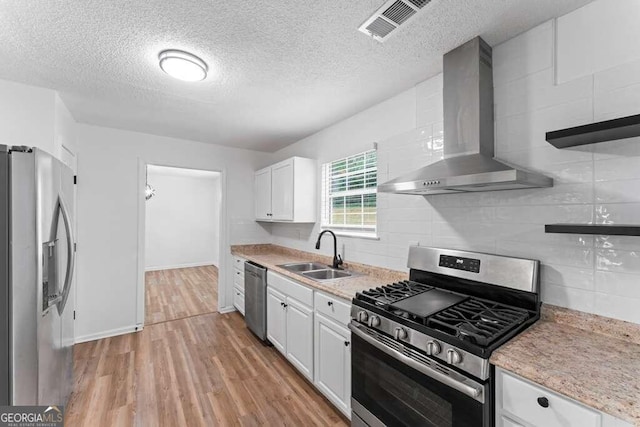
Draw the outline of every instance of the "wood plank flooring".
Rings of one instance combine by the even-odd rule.
[[[70,427],[81,426],[284,426],[346,426],[348,422],[272,347],[266,347],[247,330],[242,317],[237,313],[224,314],[212,313],[148,326],[140,332],[76,345],[74,359],[74,390],[67,408],[66,425]]]
[[[214,266],[197,267],[145,272],[145,325],[183,318],[217,311],[218,287],[218,269]]]

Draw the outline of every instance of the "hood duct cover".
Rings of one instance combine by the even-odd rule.
[[[427,195],[435,194],[549,187],[553,186],[553,180],[545,176],[513,167],[494,158],[493,84],[491,47],[478,36],[470,41],[444,55],[443,67],[444,143],[444,159],[392,180],[378,186],[378,192]]]

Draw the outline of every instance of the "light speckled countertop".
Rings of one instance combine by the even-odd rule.
[[[640,426],[640,325],[543,304],[542,319],[493,353],[490,361],[497,366],[610,415]]]
[[[345,299],[350,300],[355,296],[356,292],[402,280],[408,280],[408,273],[402,272],[345,261],[344,268],[363,274],[358,276],[333,281],[319,282],[312,280],[284,269],[278,266],[283,264],[299,262],[319,262],[330,265],[332,261],[329,257],[269,244],[259,245],[240,245],[231,247],[231,253],[262,265],[268,269],[312,287]]]

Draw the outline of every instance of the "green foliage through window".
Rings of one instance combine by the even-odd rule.
[[[322,170],[323,179],[322,216],[322,226],[327,227],[351,229],[366,231],[376,231],[377,175],[377,153],[375,149],[366,152],[324,164]]]

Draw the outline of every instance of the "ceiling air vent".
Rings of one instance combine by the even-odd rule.
[[[384,4],[370,17],[359,27],[360,31],[372,37],[379,42],[383,42],[395,31],[401,26],[405,24],[413,17],[427,4],[432,0],[390,0]]]

